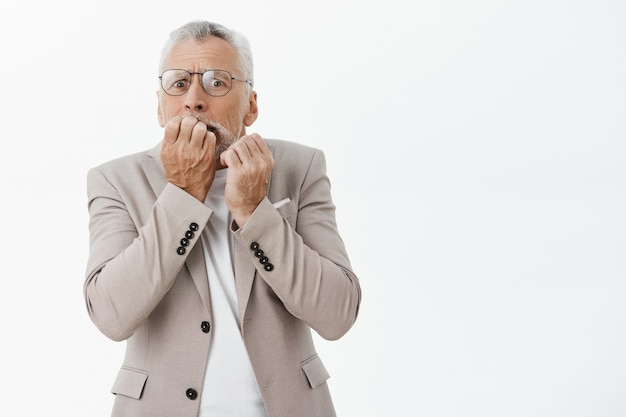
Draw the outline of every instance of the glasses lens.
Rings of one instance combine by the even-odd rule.
[[[231,74],[225,71],[215,70],[211,70],[204,73],[202,79],[202,83],[204,88],[209,95],[214,96],[222,96],[228,93],[232,86],[232,78]]]
[[[185,93],[188,89],[191,81],[189,72],[182,70],[178,70],[174,69],[172,70],[168,70],[164,72],[161,77],[161,84],[163,89],[167,94],[175,96],[181,95]]]

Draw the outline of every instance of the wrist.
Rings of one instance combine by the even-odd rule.
[[[234,224],[234,228],[235,230],[240,228],[244,226],[249,220],[252,215],[253,212],[231,212],[231,213],[233,217]]]

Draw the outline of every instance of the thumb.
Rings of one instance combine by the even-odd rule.
[[[220,164],[224,167],[228,167],[228,163],[227,160],[226,155],[228,151],[228,149],[220,154]]]

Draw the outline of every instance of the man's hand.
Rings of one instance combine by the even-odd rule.
[[[164,137],[161,152],[161,159],[163,163],[168,181],[187,192],[203,203],[214,179],[216,168],[215,151],[216,139],[215,134],[207,130],[207,125],[191,116],[176,116],[167,123],[164,130]]]
[[[243,136],[222,153],[220,159],[221,164],[229,169],[226,182],[225,199],[231,213],[238,226],[243,227],[258,205],[266,195],[269,178],[274,162],[272,154],[264,140],[257,133]]]

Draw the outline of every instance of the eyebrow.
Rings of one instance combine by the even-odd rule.
[[[189,71],[178,68],[172,68],[165,71],[173,71],[176,76],[180,76],[181,75],[189,72]]]
[[[231,77],[240,78],[236,75],[240,72],[236,70],[234,71],[229,69],[217,68],[210,68],[202,67],[199,72],[214,71],[222,71],[227,73],[230,74]]]

